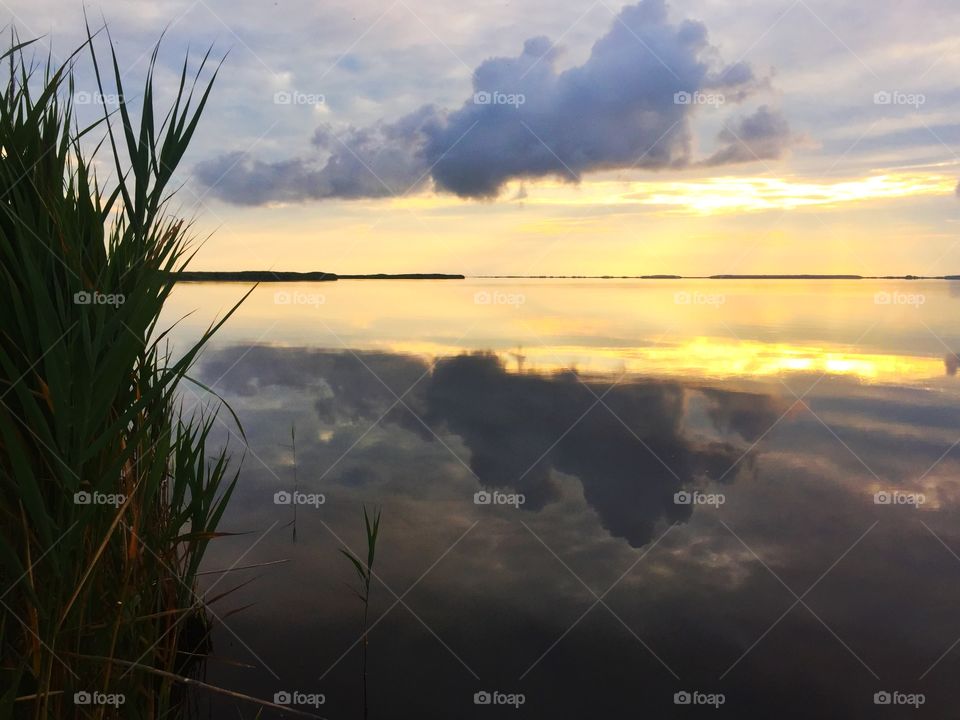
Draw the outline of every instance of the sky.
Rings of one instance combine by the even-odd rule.
[[[171,99],[185,54],[194,71],[208,46],[223,63],[197,134],[178,174],[183,186],[171,209],[193,219],[200,248],[192,268],[496,274],[675,274],[762,273],[960,274],[960,88],[960,6],[950,0],[885,0],[836,3],[819,0],[708,0],[445,2],[414,0],[355,0],[351,2],[190,0],[81,2],[5,0],[0,10],[23,37],[38,37],[37,54],[65,58],[84,38],[84,9],[93,28],[106,23],[123,70],[126,100],[136,112],[152,46],[164,32],[156,73],[159,107]],[[81,120],[117,105],[113,95],[98,96],[87,58],[77,60],[75,99]],[[109,40],[101,33],[97,48],[106,53]]]

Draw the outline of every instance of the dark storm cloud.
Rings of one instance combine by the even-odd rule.
[[[335,132],[325,125],[315,132],[314,144],[324,157],[264,162],[239,153],[202,162],[194,169],[198,180],[224,200],[251,205],[275,201],[389,196],[417,189],[432,180],[436,189],[463,197],[492,198],[512,179],[555,177],[577,183],[584,172],[629,168],[661,169],[686,167],[696,162],[691,156],[691,120],[702,104],[739,103],[765,84],[747,64],[719,65],[704,24],[692,20],[670,23],[664,0],[647,0],[623,9],[606,35],[596,41],[586,62],[558,73],[555,65],[560,51],[544,36],[527,40],[519,56],[488,59],[474,70],[473,95],[458,109],[443,111],[428,104],[401,119]],[[764,106],[753,115],[742,119],[719,135],[720,149],[706,161],[713,165],[777,158],[791,141],[786,120]]]

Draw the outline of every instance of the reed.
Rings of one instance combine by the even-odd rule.
[[[293,489],[293,495],[296,496],[298,492],[297,461],[296,450],[295,425],[291,424],[291,445],[280,444],[290,450],[292,455]],[[290,524],[292,527],[292,541],[296,543],[297,537],[297,507],[298,503],[295,501],[291,503],[292,507],[292,520]]]
[[[381,516],[381,511],[377,510],[372,518],[364,505],[363,512],[367,550],[366,560],[362,560],[356,556],[348,548],[341,548],[340,552],[349,559],[358,575],[359,588],[353,591],[363,605],[361,655],[362,701],[362,710],[364,720],[368,719],[368,694],[367,690],[368,670],[368,645],[369,605],[377,540],[379,535]]]
[[[185,59],[172,105],[162,116],[155,110],[153,80],[158,48],[154,48],[136,109],[126,99],[116,54],[103,64],[94,49],[97,38],[87,27],[88,41],[62,65],[33,63],[31,43],[13,39],[2,59],[9,72],[0,97],[0,510],[0,717],[62,718],[89,717],[154,718],[176,716],[183,703],[183,683],[206,652],[210,622],[195,579],[238,478],[225,450],[212,436],[217,410],[184,412],[178,390],[203,346],[235,309],[174,358],[166,348],[168,328],[158,326],[161,310],[173,287],[172,273],[184,269],[195,251],[189,223],[170,214],[171,179],[193,135],[220,67],[211,67],[209,50],[192,74]],[[72,63],[91,61],[102,95],[109,84],[120,105],[88,126],[78,127],[74,113]],[[92,163],[97,152],[107,155],[113,180],[103,187]]]

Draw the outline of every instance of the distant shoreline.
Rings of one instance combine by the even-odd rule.
[[[387,274],[383,273],[367,274],[340,274],[321,272],[261,271],[185,271],[174,274],[176,282],[324,282],[344,279],[359,280],[389,280],[393,279],[412,280],[461,280],[466,278],[463,274],[416,273]]]
[[[487,275],[474,277],[485,279],[623,279],[680,280],[698,279],[711,280],[866,280],[948,280],[953,281],[960,280],[960,275],[922,276],[914,275],[892,276],[866,276],[849,274],[726,274],[703,276],[688,276],[659,274],[657,275]]]
[[[460,274],[436,273],[405,273],[341,274],[322,272],[258,271],[186,271],[173,274],[177,282],[322,282],[342,280],[465,280],[467,276]],[[865,276],[853,274],[726,274],[703,276],[691,276],[656,274],[652,275],[488,275],[470,276],[474,279],[586,279],[617,280],[621,279],[658,280],[879,280],[937,280],[960,281],[960,275],[922,276],[918,275],[886,276]]]

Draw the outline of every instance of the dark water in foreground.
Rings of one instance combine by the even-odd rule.
[[[886,286],[863,283],[737,285],[547,283],[519,285],[423,284],[262,287],[200,364],[197,374],[233,404],[250,442],[237,492],[221,528],[250,534],[215,541],[205,564],[209,571],[285,560],[280,564],[203,577],[210,597],[238,588],[213,606],[220,618],[207,681],[267,699],[282,691],[324,695],[324,705],[298,708],[331,718],[361,718],[360,638],[362,606],[350,590],[355,572],[337,548],[365,552],[361,506],[378,506],[384,511],[370,605],[369,690],[370,718],[510,718],[672,717],[799,718],[951,717],[960,695],[956,680],[960,667],[960,379],[954,375],[959,302],[945,282]],[[295,426],[299,492],[324,495],[324,504],[298,506],[294,541],[291,506],[274,504],[274,493],[294,490],[290,427]],[[200,285],[178,289],[178,305],[214,309],[238,289]],[[252,705],[216,700],[209,708],[215,718],[256,717]],[[519,705],[475,704],[477,692],[488,692]],[[506,504],[477,504],[485,490]],[[303,293],[286,304],[274,292]]]

